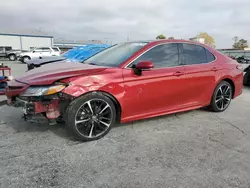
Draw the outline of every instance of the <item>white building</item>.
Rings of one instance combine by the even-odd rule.
[[[34,34],[25,34],[7,33],[1,33],[0,31],[0,46],[9,46],[13,48],[11,49],[30,50],[31,48],[38,47],[52,47],[53,45],[53,36],[42,35]]]

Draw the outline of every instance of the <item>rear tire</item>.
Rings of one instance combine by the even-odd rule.
[[[8,57],[10,61],[15,61],[17,58],[15,54],[10,54]]]
[[[243,81],[243,85],[246,86],[250,86],[250,73],[248,72],[244,74]]]
[[[115,106],[112,100],[108,97],[98,92],[92,92],[94,93],[89,93],[82,96],[78,98],[71,102],[67,109],[66,114],[66,122],[69,128],[72,132],[76,138],[82,141],[91,141],[99,139],[103,137],[110,131],[112,126],[116,123],[116,115],[117,115]]]
[[[226,110],[229,107],[230,103],[231,103],[233,90],[231,85],[230,83],[226,81],[221,81],[223,82],[219,83],[214,91],[212,98],[210,107],[212,111],[217,112],[222,112]]]

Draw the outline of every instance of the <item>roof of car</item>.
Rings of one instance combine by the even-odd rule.
[[[179,39],[172,39],[174,40],[166,39],[157,39],[153,40],[146,40],[130,41],[126,43],[148,43],[150,45],[155,45],[165,43],[186,43],[199,45],[210,49],[214,49],[212,47],[208,46],[205,44],[198,42],[189,40]]]
[[[132,42],[130,43],[137,42],[145,43],[143,42],[148,43],[159,43],[174,42],[184,42],[193,43],[202,44],[194,41],[181,39],[171,39],[173,40],[169,39],[156,39],[154,40],[144,40],[130,41],[127,43]]]

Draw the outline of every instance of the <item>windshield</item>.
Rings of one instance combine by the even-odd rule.
[[[105,66],[117,67],[126,60],[130,57],[136,52],[144,47],[147,43],[148,42],[135,42],[131,43],[124,43],[115,45],[93,56],[89,58],[85,61],[83,63],[96,65]]]

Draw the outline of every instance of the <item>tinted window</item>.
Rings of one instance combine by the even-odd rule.
[[[180,65],[179,64],[179,60],[178,45],[173,43],[169,43],[171,44],[166,44],[157,46],[153,48],[144,54],[134,61],[130,67],[133,65],[135,65],[142,61],[150,61],[154,64],[154,68],[171,67]]]
[[[198,64],[207,63],[206,49],[202,47],[197,45],[187,44],[183,44],[183,51],[185,60],[185,64]]]
[[[47,47],[41,49],[43,50],[41,51],[46,52],[51,51],[51,49]]]
[[[210,52],[207,50],[206,49],[207,61],[207,62],[211,62],[215,60],[215,56]]]

